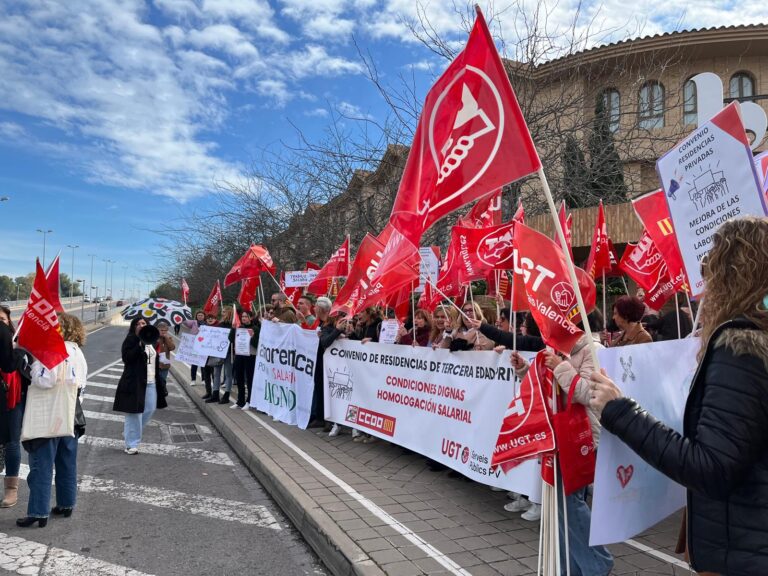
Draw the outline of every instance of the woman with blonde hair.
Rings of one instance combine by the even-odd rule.
[[[83,325],[77,317],[62,312],[57,318],[68,355],[65,360],[50,370],[36,360],[32,365],[30,387],[28,391],[22,429],[22,443],[29,456],[29,472],[27,481],[30,492],[26,517],[17,519],[16,524],[20,527],[28,527],[37,523],[41,528],[46,526],[49,514],[50,499],[55,467],[56,506],[50,512],[65,517],[70,517],[76,502],[77,481],[76,466],[78,437],[74,423],[74,409],[79,389],[84,388],[88,369],[85,358],[80,348],[85,343],[86,337]],[[46,401],[45,395],[59,393],[66,401]]]
[[[711,250],[702,262],[702,275],[705,282],[702,315],[701,346],[698,356],[699,365],[692,382],[685,410],[682,434],[669,428],[642,409],[634,400],[622,396],[621,391],[606,374],[592,375],[591,407],[599,414],[602,426],[618,437],[652,466],[687,489],[687,523],[684,540],[693,569],[730,576],[768,575],[768,396],[768,218],[746,217],[726,222],[714,235]]]
[[[476,320],[483,322],[485,319],[481,308],[477,303],[470,301],[466,301],[462,307],[462,313],[458,318],[456,326],[450,335],[446,335],[441,347],[448,348],[452,351],[458,351],[473,350],[477,351],[488,350],[492,350],[494,346],[493,341],[486,337],[478,329],[471,327],[469,321]]]

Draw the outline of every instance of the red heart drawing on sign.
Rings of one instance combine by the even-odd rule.
[[[622,489],[629,483],[632,477],[634,469],[632,464],[625,467],[621,465],[617,469],[616,474],[619,481],[621,483]]]
[[[202,342],[204,339],[204,337],[200,336],[197,338],[198,342]]]

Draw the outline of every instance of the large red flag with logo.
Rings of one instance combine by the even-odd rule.
[[[359,246],[348,275],[346,283],[340,290],[332,306],[331,313],[343,312],[348,315],[359,297],[359,288],[367,289],[368,284],[375,273],[383,253],[384,246],[372,235],[366,234]]]
[[[257,291],[260,283],[260,277],[254,277],[252,278],[248,278],[242,281],[237,300],[243,310],[251,310],[253,301],[255,300]]]
[[[48,369],[52,369],[66,359],[68,355],[64,341],[58,329],[58,318],[49,291],[48,280],[38,260],[36,266],[36,273],[32,290],[25,310],[21,318],[18,333],[18,345],[27,350]]]
[[[356,297],[356,301],[351,310],[352,315],[370,306],[386,302],[389,297],[403,288],[408,287],[418,282],[419,276],[419,270],[411,265],[406,263],[400,263],[372,282],[365,290],[360,289],[359,293]]]
[[[519,272],[523,278],[530,310],[541,332],[544,343],[565,354],[569,354],[573,346],[584,333],[576,324],[579,320],[579,307],[574,288],[570,281],[567,266],[567,259],[559,246],[546,236],[519,222],[515,228],[515,243],[517,250]],[[591,299],[594,305],[594,295]]]
[[[503,189],[499,188],[498,190],[480,199],[465,216],[461,218],[457,221],[457,225],[468,228],[481,228],[501,225],[502,219],[502,193]]]
[[[660,310],[664,303],[675,294],[675,281],[671,278],[665,261],[645,229],[637,244],[629,244],[625,250],[619,266],[641,287],[646,291],[645,303],[654,310]],[[678,280],[682,282],[682,269]]]
[[[674,284],[674,290],[688,291],[688,280],[684,271],[683,262],[671,217],[670,216],[664,192],[661,189],[632,200],[633,206],[638,217],[643,224],[645,229],[667,265],[668,273]]]
[[[273,275],[277,269],[268,251],[264,246],[258,245],[251,245],[245,253],[233,266],[225,278],[224,285],[226,287],[238,281],[257,276],[262,272],[266,271]]]
[[[343,243],[333,254],[329,260],[320,270],[318,274],[315,278],[307,287],[307,291],[314,294],[325,295],[328,291],[330,281],[334,278],[348,276],[350,263],[349,256],[349,236],[347,236]]]
[[[57,312],[65,312],[60,300],[60,255],[58,254],[49,265],[45,273],[45,277],[48,288],[49,301]],[[74,281],[72,278],[70,281]]]
[[[189,288],[188,284],[185,279],[186,278],[182,278],[181,287],[182,295],[184,303],[186,304],[187,302],[188,297],[189,293]]]
[[[207,314],[218,315],[220,306],[222,302],[222,294],[220,284],[218,279],[215,285],[212,290],[204,306],[203,311]]]
[[[550,419],[546,404],[545,396],[552,387],[553,373],[545,364],[545,357],[543,351],[537,354],[519,388],[519,392],[511,401],[505,413],[492,457],[491,468],[500,467],[506,472],[523,461],[555,449],[554,431]]]
[[[452,227],[451,244],[453,249],[458,251],[455,255],[454,264],[457,268],[458,282],[462,284],[485,277],[489,270],[513,269],[513,239],[515,222],[511,221],[505,224],[488,228],[468,228],[457,226]]]

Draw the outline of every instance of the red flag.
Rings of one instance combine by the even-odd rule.
[[[522,274],[530,309],[546,344],[565,354],[569,354],[573,346],[584,333],[574,323],[579,321],[579,308],[574,289],[570,281],[565,256],[559,246],[546,236],[518,222],[515,228],[515,242],[518,258],[515,273]]]
[[[498,190],[480,199],[465,216],[457,221],[457,225],[468,228],[480,228],[496,226],[500,225],[502,221],[502,187]]]
[[[489,270],[513,269],[513,241],[515,221],[503,225],[487,228],[467,228],[459,226],[453,226],[451,236],[451,245],[458,248],[456,261],[458,281],[462,284],[485,277]]]
[[[45,273],[45,278],[47,282],[48,289],[49,301],[57,312],[65,312],[60,300],[60,273],[59,269],[60,265],[60,255],[58,254],[49,265]]]
[[[343,243],[333,254],[329,260],[320,270],[317,276],[307,287],[307,291],[311,293],[325,295],[329,290],[329,280],[338,277],[347,277],[349,273],[349,236],[347,236]]]
[[[620,267],[641,287],[646,291],[645,303],[654,310],[660,310],[664,303],[676,293],[675,284],[679,281],[683,281],[682,269],[676,282],[671,278],[665,262],[649,234],[645,229],[637,244],[629,244],[622,257]]]
[[[667,266],[669,275],[673,282],[675,291],[679,290],[688,291],[688,280],[684,270],[682,258],[676,238],[673,224],[664,195],[664,191],[660,189],[640,197],[632,201],[636,213],[663,259]]]
[[[49,282],[38,260],[36,266],[36,273],[32,290],[25,310],[22,316],[18,333],[18,345],[27,350],[48,369],[52,369],[66,359],[68,355],[64,341],[58,329],[58,319],[49,290]]]
[[[525,220],[525,214],[523,205],[521,199],[519,199],[518,204],[518,206],[512,220],[522,222],[526,221]]]
[[[204,306],[204,310],[205,314],[209,314],[218,315],[220,306],[222,301],[222,294],[220,284],[218,280],[212,290]]]
[[[417,308],[423,309],[433,313],[436,308],[442,300],[442,296],[434,289],[431,283],[428,281],[424,283],[424,288],[417,303]]]
[[[391,294],[387,299],[385,303],[386,307],[394,309],[395,317],[401,324],[406,321],[412,307],[411,303],[412,285],[406,285]]]
[[[367,234],[361,242],[351,266],[347,281],[339,291],[338,295],[332,307],[331,313],[343,312],[349,314],[359,295],[358,288],[361,284],[366,287],[375,273],[383,253],[383,246],[373,235]]]
[[[237,300],[243,310],[251,310],[252,304],[255,298],[260,282],[260,277],[255,277],[253,278],[248,278],[242,281],[240,290]]]
[[[570,254],[572,260],[572,236],[571,234],[572,214],[566,214],[566,205],[564,199],[561,203],[558,216],[559,218],[560,224],[563,230],[569,254]],[[555,243],[559,245],[559,241],[556,231],[553,236]]]
[[[388,271],[376,281],[375,277],[365,290],[362,287],[362,282],[359,288],[359,293],[355,304],[351,311],[354,314],[367,307],[385,301],[388,297],[402,288],[409,286],[413,283],[417,282],[419,277],[419,270],[410,265],[405,263],[401,263]]]
[[[607,229],[602,201],[600,201],[597,219],[593,235],[592,243],[589,255],[585,267],[586,271],[594,278],[602,276],[603,272],[610,273],[618,263],[611,241],[607,233]]]
[[[317,264],[315,263],[310,261],[306,261],[305,270],[320,270],[321,267]]]
[[[181,287],[182,295],[184,303],[186,304],[189,293],[189,287],[185,279],[183,278],[182,277]]]
[[[486,277],[488,289],[488,294],[495,296],[498,292],[504,300],[511,302],[511,309],[515,311],[523,311],[528,310],[528,303],[525,292],[525,286],[521,274],[512,274],[515,280],[514,299],[513,303],[513,296],[512,283],[509,278],[507,271],[502,271],[490,270]],[[498,276],[498,284],[496,282]]]
[[[236,282],[244,279],[258,276],[262,271],[266,271],[274,275],[276,268],[267,249],[260,245],[252,245],[245,253],[233,266],[225,278],[224,286],[226,287]]]
[[[236,329],[241,327],[241,324],[240,315],[238,312],[236,304],[233,304],[232,307],[233,312],[232,327]]]
[[[542,453],[553,451],[555,447],[554,433],[546,405],[545,396],[547,390],[551,390],[553,375],[544,363],[544,351],[537,354],[520,386],[519,395],[512,399],[505,414],[492,456],[491,468],[499,466],[506,472],[523,461],[534,457]]]
[[[427,95],[389,221],[416,247],[424,231],[440,218],[504,185],[537,171],[541,164],[505,69],[480,9],[465,48],[448,67]]]

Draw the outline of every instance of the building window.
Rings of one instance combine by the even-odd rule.
[[[602,92],[602,103],[604,111],[608,120],[610,131],[614,132],[618,131],[620,123],[620,94],[618,90],[610,88],[612,89],[607,89]]]
[[[639,127],[646,129],[660,128],[664,126],[664,105],[665,99],[664,88],[662,84],[656,81],[648,81],[640,88],[639,95]]]
[[[746,72],[740,72],[733,75],[730,80],[729,89],[729,94],[731,98],[740,100],[750,100],[754,95],[754,81],[752,75]]]
[[[683,91],[684,99],[683,110],[684,108],[684,124],[687,126],[697,124],[698,109],[697,108],[697,88],[695,83],[690,79],[685,82]]]

